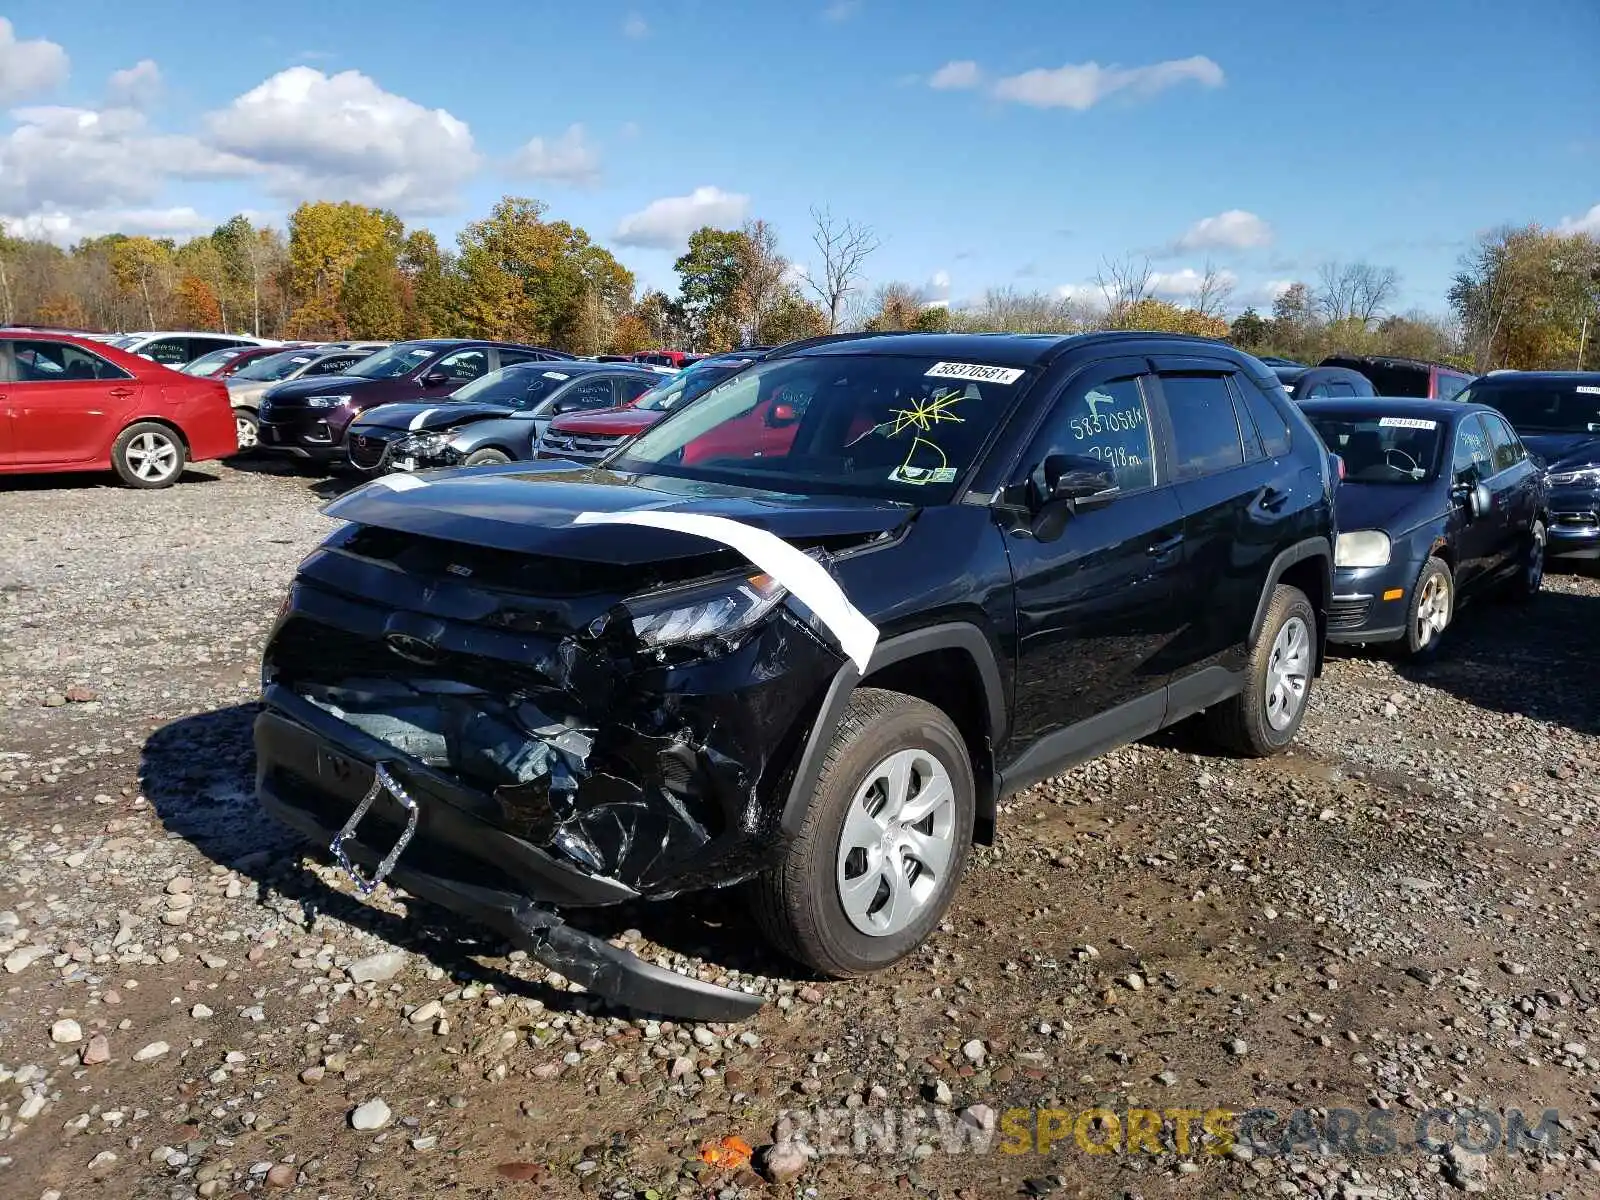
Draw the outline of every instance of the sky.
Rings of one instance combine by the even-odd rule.
[[[303,199],[351,200],[388,207],[448,240],[506,193],[533,196],[610,248],[644,285],[674,289],[672,264],[693,228],[765,218],[799,267],[816,270],[811,210],[868,225],[882,243],[867,265],[871,284],[902,280],[958,306],[992,288],[1083,293],[1106,261],[1149,257],[1158,293],[1181,301],[1209,262],[1235,281],[1234,306],[1269,306],[1277,291],[1329,261],[1367,261],[1399,271],[1398,310],[1440,311],[1457,259],[1479,233],[1509,221],[1600,233],[1600,3],[1595,0],[1342,0],[1341,4],[1182,0],[1091,5],[1074,0],[744,0],[477,0],[364,3],[27,0],[0,11],[0,216],[9,231],[62,241],[115,230],[187,238],[241,211],[277,225]]]

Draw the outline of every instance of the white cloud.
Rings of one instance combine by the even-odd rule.
[[[622,31],[625,37],[636,40],[646,37],[649,32],[649,25],[643,16],[635,12],[629,14],[622,25]]]
[[[228,178],[250,173],[250,163],[214,150],[191,137],[152,133],[143,114],[128,108],[89,109],[43,106],[14,110],[15,128],[0,137],[0,211],[25,219],[35,214],[90,212],[126,207],[141,208],[155,204],[168,178]]]
[[[1297,281],[1290,279],[1276,279],[1264,281],[1237,289],[1232,298],[1232,306],[1243,309],[1247,307],[1268,308]]]
[[[110,76],[107,88],[107,103],[110,107],[148,108],[160,94],[163,81],[158,65],[153,60],[143,59],[130,68],[116,71]]]
[[[951,294],[951,277],[947,270],[941,269],[934,272],[922,290],[925,303],[947,305]]]
[[[1269,223],[1251,212],[1235,209],[1202,219],[1190,227],[1174,244],[1177,250],[1188,251],[1212,249],[1241,250],[1265,247],[1272,242],[1274,234]]]
[[[1153,272],[1149,279],[1149,289],[1152,295],[1162,299],[1177,300],[1192,298],[1198,294],[1204,281],[1204,274],[1192,268],[1183,268],[1174,272]],[[1216,282],[1225,286],[1236,285],[1237,278],[1232,271],[1223,270],[1216,273]]]
[[[65,82],[69,72],[69,59],[61,45],[42,39],[18,42],[11,21],[0,16],[0,104],[9,104],[47,92]]]
[[[145,209],[99,209],[70,213],[57,210],[35,212],[21,217],[0,217],[0,224],[13,236],[44,240],[67,246],[87,237],[96,237],[111,233],[141,234],[153,236],[190,237],[207,231],[217,224],[189,206]]]
[[[536,137],[527,142],[513,157],[508,165],[511,172],[524,177],[574,185],[587,185],[597,181],[600,174],[600,161],[598,153],[587,142],[582,124],[573,124],[559,138],[551,139]]]
[[[1208,87],[1218,87],[1224,83],[1224,73],[1218,64],[1203,55],[1138,67],[1102,66],[1097,63],[1068,64],[1056,69],[1036,69],[1000,79],[995,85],[994,93],[998,98],[1041,108],[1067,108],[1083,112],[1105,98],[1120,92],[1149,96],[1184,83],[1195,83]]]
[[[429,109],[383,89],[368,76],[352,70],[330,76],[311,67],[297,66],[276,74],[206,119],[211,142],[217,149],[261,166],[270,190],[284,198],[349,200],[393,209],[405,216],[447,212],[456,206],[456,188],[477,169],[479,159],[469,127],[444,109]]]
[[[623,218],[616,231],[615,240],[622,245],[677,250],[686,243],[690,234],[702,227],[731,228],[743,222],[748,206],[749,196],[726,192],[715,186],[697,187],[690,195],[657,199],[640,211]]]
[[[977,62],[969,60],[954,60],[943,65],[929,77],[928,86],[936,90],[957,90],[975,88],[981,81],[982,75]]]
[[[848,20],[858,12],[860,7],[859,0],[836,0],[823,10],[823,19],[829,22],[838,23]]]
[[[1577,217],[1564,217],[1558,225],[1556,231],[1563,235],[1586,233],[1600,239],[1600,203],[1596,203],[1585,215]]]

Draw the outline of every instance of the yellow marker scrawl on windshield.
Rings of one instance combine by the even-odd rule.
[[[950,411],[951,407],[965,395],[952,389],[937,392],[926,400],[912,399],[910,408],[890,409],[895,419],[893,427],[887,436],[895,437],[909,429],[921,432],[915,433],[905,461],[890,473],[890,481],[911,484],[923,484],[933,482],[950,482],[955,475],[942,448],[932,441],[921,436],[922,432],[931,432],[933,425],[942,422],[962,423],[964,419]],[[937,465],[921,466],[913,465],[918,446],[925,446],[939,456]]]

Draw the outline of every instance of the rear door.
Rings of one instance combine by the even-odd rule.
[[[1480,415],[1488,434],[1491,463],[1491,473],[1487,482],[1494,499],[1498,524],[1493,569],[1506,569],[1514,564],[1525,544],[1525,538],[1538,514],[1540,472],[1532,463],[1525,448],[1508,423],[1498,414],[1485,413]]]
[[[1107,504],[1073,514],[1058,531],[1042,536],[1026,527],[1009,529],[1006,543],[1014,575],[1018,646],[1013,732],[1023,746],[1059,735],[1042,757],[1052,761],[1073,750],[1069,730],[1087,720],[1121,710],[1110,722],[1116,742],[1154,730],[1164,717],[1167,672],[1162,655],[1179,626],[1176,574],[1182,559],[1182,514],[1159,457],[1148,390],[1149,368],[1142,357],[1097,362],[1067,382],[1051,402],[1048,416],[1019,462],[1011,485],[1038,498],[1044,488],[1043,465],[1049,455],[1093,456],[1112,467],[1120,493]]]
[[[1172,651],[1175,668],[1185,674],[1215,664],[1236,672],[1245,666],[1248,638],[1267,569],[1283,540],[1281,513],[1295,482],[1283,474],[1288,469],[1267,463],[1252,422],[1236,410],[1230,363],[1197,357],[1159,357],[1154,360],[1157,392],[1171,436],[1175,494],[1183,514],[1183,566],[1178,588],[1184,599],[1185,624]]]
[[[11,345],[11,380],[4,385],[8,405],[12,413],[12,463],[19,467],[42,467],[86,462],[105,455],[110,443],[143,386],[116,365],[67,342],[12,340]]]

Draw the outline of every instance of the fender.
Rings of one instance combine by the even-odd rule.
[[[807,737],[780,818],[780,831],[786,836],[795,836],[802,824],[834,732],[856,687],[874,671],[922,654],[940,650],[959,650],[971,658],[982,682],[988,717],[987,736],[993,746],[1003,741],[1009,722],[1000,668],[991,643],[979,627],[962,621],[926,627],[879,641],[872,652],[865,675],[847,660],[830,682],[819,711]],[[980,780],[980,809],[984,808],[981,797],[985,789]]]
[[[1273,559],[1252,622],[1248,644],[1254,645],[1260,634],[1273,591],[1286,571],[1292,566],[1307,559],[1320,556],[1326,561],[1328,574],[1326,594],[1331,598],[1332,590],[1333,549],[1327,538],[1318,536],[1306,539],[1283,550]]]

